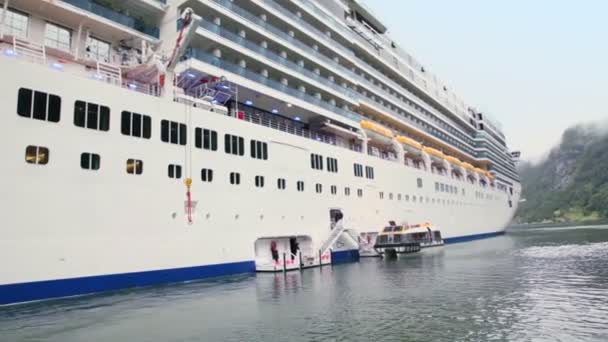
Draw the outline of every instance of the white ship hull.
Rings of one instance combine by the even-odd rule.
[[[193,148],[190,167],[186,160],[189,151],[183,146],[160,142],[160,119],[185,122],[184,105],[14,59],[0,57],[0,109],[0,153],[3,157],[0,200],[3,220],[0,243],[0,304],[4,304],[89,293],[126,287],[188,280],[255,270],[254,242],[261,237],[309,235],[316,247],[329,235],[329,209],[340,208],[344,214],[344,225],[350,229],[364,232],[377,230],[389,221],[431,222],[440,228],[447,243],[501,234],[513,215],[518,201],[519,185],[514,183],[514,195],[395,163],[193,107],[188,139],[194,140],[194,126],[218,131],[218,151]],[[61,120],[56,123],[25,118],[17,115],[17,93],[21,86],[61,96]],[[106,132],[76,127],[73,121],[74,103],[77,99],[105,105],[111,108],[110,130]],[[268,161],[227,154],[223,152],[223,137],[226,133],[252,139],[268,142]],[[120,114],[123,109],[152,116],[152,139],[139,139],[121,134]],[[167,164],[182,164],[186,177],[191,172],[193,180],[192,195],[196,205],[192,224],[188,224],[185,215],[186,188],[182,180],[167,178]],[[310,152],[339,158],[339,173],[321,172],[310,168]],[[27,145],[46,146],[50,152],[49,163],[43,166],[25,163],[24,156]],[[101,167],[98,171],[84,170],[79,165],[83,151],[101,155]],[[353,162],[374,167],[375,180],[353,176]],[[130,158],[144,160],[143,175],[127,175],[124,162]],[[457,186],[458,194],[436,193],[434,182]],[[201,168],[213,169],[213,182],[201,182]],[[241,172],[241,185],[230,185],[229,172]],[[266,185],[262,189],[254,186],[255,175],[264,175]],[[286,190],[277,190],[277,178],[286,178]],[[305,192],[296,191],[296,181],[305,181]],[[314,192],[317,183],[323,186],[322,194]],[[337,195],[330,194],[331,185],[337,186]],[[344,187],[350,188],[350,197],[344,194]],[[483,192],[484,198],[475,197],[475,192]],[[423,188],[417,186],[417,178],[422,179]],[[357,189],[363,190],[363,197],[357,197]],[[379,199],[379,191],[385,192],[385,199]],[[413,196],[425,199],[412,203]]]

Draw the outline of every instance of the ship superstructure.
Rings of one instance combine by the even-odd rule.
[[[2,128],[0,150],[5,157],[0,203],[5,221],[0,247],[5,272],[0,277],[0,303],[10,303],[273,268],[278,254],[285,260],[305,259],[312,265],[356,255],[358,232],[369,232],[389,221],[431,222],[440,227],[446,243],[501,234],[515,211],[521,190],[513,159],[499,124],[459,98],[453,90],[392,41],[380,19],[358,1],[191,0],[187,1],[135,0],[4,0],[0,19]]]

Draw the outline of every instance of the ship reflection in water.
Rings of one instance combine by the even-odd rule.
[[[558,229],[512,230],[505,236],[429,250],[397,260],[363,259],[360,263],[339,265],[282,274],[243,275],[217,280],[117,292],[107,295],[91,296],[0,308],[0,335],[3,341],[203,341],[418,341],[523,340],[608,341],[608,269],[605,262],[608,257],[608,226],[579,229]]]

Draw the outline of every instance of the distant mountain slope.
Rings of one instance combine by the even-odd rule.
[[[527,200],[521,204],[515,218],[519,222],[539,222],[544,220],[577,222],[581,221],[608,218],[608,132],[595,126],[576,126],[565,131],[560,144],[552,150],[546,160],[537,165],[524,162],[519,165],[523,189],[523,197]]]

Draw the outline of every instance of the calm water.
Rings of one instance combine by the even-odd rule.
[[[394,261],[366,259],[362,262],[280,275],[267,274],[231,277],[219,280],[161,287],[0,308],[0,341],[275,341],[608,341],[608,226],[596,228],[516,230],[502,237],[455,245]]]

